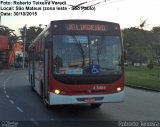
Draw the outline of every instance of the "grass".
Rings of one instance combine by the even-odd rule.
[[[125,82],[126,84],[139,86],[155,89],[160,90],[160,67],[157,67],[157,66],[152,69],[148,69],[147,67],[139,67],[127,66],[129,67],[125,67],[125,78],[126,82]]]

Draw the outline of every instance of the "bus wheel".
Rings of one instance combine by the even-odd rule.
[[[48,104],[44,98],[43,101],[43,102],[45,106],[47,109],[51,109],[51,105]]]
[[[43,99],[43,102],[45,106],[48,110],[50,110],[54,108],[53,106],[47,103],[45,99]]]
[[[32,75],[30,76],[31,82],[31,88],[34,93],[35,91],[33,87],[34,83],[33,85],[33,80]]]
[[[103,104],[91,104],[91,108],[98,108]]]
[[[48,104],[45,97],[44,88],[42,81],[41,82],[41,96],[44,104],[47,109],[51,109],[51,105]]]
[[[45,99],[44,87],[42,81],[40,82],[41,86],[41,96],[44,101]]]

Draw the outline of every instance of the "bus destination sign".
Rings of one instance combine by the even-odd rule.
[[[67,24],[66,27],[67,30],[70,31],[98,31],[101,32],[99,31],[103,32],[107,30],[106,26],[105,25],[95,24]]]

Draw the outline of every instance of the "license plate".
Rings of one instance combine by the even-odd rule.
[[[97,100],[94,98],[85,98],[84,101],[87,102],[93,102]]]

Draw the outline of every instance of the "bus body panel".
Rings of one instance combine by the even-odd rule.
[[[116,92],[116,88],[121,87],[122,91],[124,88],[124,75],[122,75],[120,79],[111,83],[101,84],[74,84],[70,85],[68,84],[64,84],[56,80],[51,76],[50,77],[50,87],[49,91],[52,92],[54,92],[55,89],[58,89],[67,95],[78,95],[95,94],[110,94],[114,92]]]

